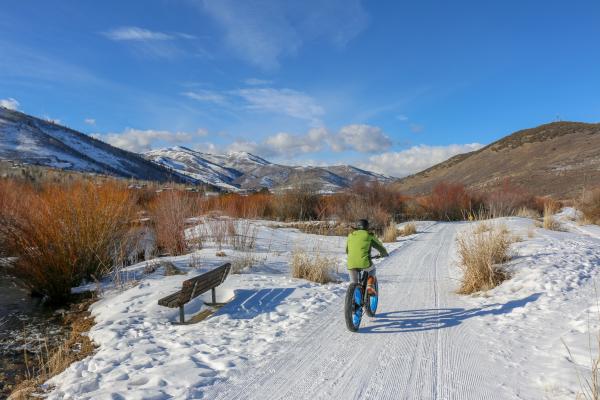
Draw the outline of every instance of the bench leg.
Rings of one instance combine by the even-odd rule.
[[[216,289],[214,288],[211,289],[212,293],[212,303],[215,304],[216,304]]]
[[[184,307],[182,304],[179,308],[180,322],[182,325],[185,321],[184,311]]]

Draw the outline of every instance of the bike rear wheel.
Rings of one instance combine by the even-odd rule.
[[[378,296],[379,292],[378,283],[376,279],[375,278],[375,282],[374,287],[377,294],[373,296],[367,293],[366,297],[365,308],[366,313],[369,317],[373,317],[375,316],[378,304]]]
[[[360,286],[356,283],[351,283],[348,288],[346,295],[345,304],[345,311],[344,309],[346,323],[347,327],[350,331],[354,332],[358,331],[361,322],[362,316],[362,291]]]

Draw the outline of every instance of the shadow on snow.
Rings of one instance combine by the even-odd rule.
[[[255,290],[243,289],[235,290],[235,294],[234,299],[216,313],[215,316],[222,315],[228,315],[234,319],[251,319],[261,314],[275,311],[276,307],[285,299],[294,292],[294,288],[264,288],[266,289]]]
[[[460,308],[428,309],[399,311],[377,314],[376,319],[374,324],[361,329],[361,332],[368,333],[382,333],[415,332],[441,329],[456,326],[468,319],[478,317],[489,315],[497,315],[509,313],[516,308],[523,307],[529,303],[535,301],[540,297],[541,293],[536,293],[521,299],[510,301],[504,304],[492,304],[477,308],[468,309]]]

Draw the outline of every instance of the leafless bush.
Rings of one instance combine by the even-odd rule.
[[[291,261],[291,271],[293,277],[303,279],[322,284],[334,281],[333,273],[336,263],[335,259],[324,256],[318,252],[312,256],[308,254],[305,250],[299,249],[293,250]]]
[[[317,219],[317,208],[319,201],[319,195],[311,185],[301,183],[295,187],[287,190],[274,196],[272,200],[272,210],[275,217],[280,220],[290,220],[297,221]]]
[[[227,241],[228,234],[231,230],[231,221],[223,219],[216,218],[208,219],[205,225],[207,229],[207,234],[212,240],[219,250],[221,250],[223,246]]]
[[[10,253],[19,257],[12,272],[23,280],[33,291],[45,295],[53,302],[65,302],[70,296],[70,288],[79,284],[83,280],[98,276],[109,267],[122,261],[116,259],[122,254],[134,212],[135,202],[130,192],[121,183],[105,182],[101,185],[85,181],[77,181],[68,185],[49,184],[36,191],[26,187],[21,187],[18,192],[20,199],[9,213],[0,210],[0,233],[7,239]]]
[[[251,221],[245,220],[241,220],[236,223],[232,221],[228,228],[229,232],[229,240],[230,244],[234,250],[243,251],[253,251],[256,245],[257,232],[257,228]]]
[[[173,190],[160,193],[154,200],[150,206],[150,210],[153,216],[156,233],[156,241],[159,249],[172,255],[177,255],[184,254],[187,249],[186,236],[185,238],[186,219],[192,216],[193,212],[194,203],[190,197],[185,193]]]
[[[511,243],[508,231],[505,226],[495,226],[489,231],[477,233],[474,229],[469,230],[462,233],[458,236],[457,240],[459,260],[459,266],[463,272],[462,282],[458,292],[462,294],[469,294],[483,290],[488,290],[496,286],[506,279],[508,275],[503,264],[510,260],[511,256],[509,252]]]
[[[584,194],[581,199],[577,202],[576,206],[578,210],[582,213],[584,222],[596,224],[600,224],[600,189],[595,189],[597,190],[590,191]]]

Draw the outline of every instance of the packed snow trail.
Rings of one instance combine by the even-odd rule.
[[[456,231],[462,224],[433,224],[409,245],[399,249],[378,264],[378,277],[380,284],[380,301],[377,317],[370,321],[365,315],[359,333],[351,333],[346,328],[343,315],[343,299],[333,304],[309,324],[303,337],[283,349],[278,357],[267,360],[255,360],[253,368],[244,368],[224,382],[203,390],[203,398],[218,399],[504,399],[516,398],[497,382],[486,347],[469,328],[469,319],[484,315],[508,312],[534,299],[526,299],[483,308],[467,309],[455,293],[457,282],[449,273],[454,262]]]

